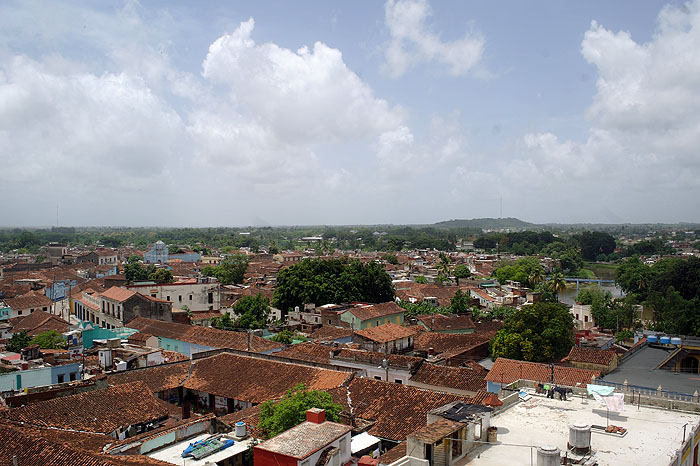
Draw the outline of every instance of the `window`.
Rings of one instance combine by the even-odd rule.
[[[377,380],[382,380],[382,377],[380,376],[374,376],[374,379]]]
[[[584,322],[588,322],[589,318],[588,320],[588,315],[585,315],[584,318]]]
[[[182,295],[179,295],[179,302],[182,302]]]
[[[403,383],[401,379],[395,379],[394,382],[398,384],[402,384]]]
[[[192,301],[193,299],[193,297],[190,293],[189,298],[189,300]]]
[[[24,313],[22,312],[24,311],[20,310],[18,312],[17,310],[17,315],[20,316]]]
[[[208,295],[208,303],[211,304],[214,302],[213,293],[214,292],[209,292]]]
[[[156,298],[158,296],[154,293],[152,293],[151,296],[152,298]]]
[[[171,299],[171,298],[169,295],[165,298],[168,298],[165,300],[170,301]]]
[[[69,380],[71,381],[75,381],[76,379],[76,374],[75,372],[71,372],[69,375]]]
[[[57,383],[64,383],[64,374],[59,374],[57,377]]]

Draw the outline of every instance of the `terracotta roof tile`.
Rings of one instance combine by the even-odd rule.
[[[101,296],[105,298],[120,302],[123,302],[132,297],[136,292],[119,287],[114,286],[103,292]]]
[[[407,435],[427,423],[427,413],[436,408],[457,400],[474,403],[474,398],[445,393],[404,385],[364,378],[355,377],[347,387],[343,387],[329,391],[335,402],[344,406],[345,413],[350,413],[359,418],[375,422],[368,431],[372,435],[394,441],[403,441]]]
[[[128,327],[160,337],[170,338],[214,348],[229,348],[244,351],[248,349],[248,333],[220,330],[214,328],[167,322],[139,317],[128,322]],[[283,347],[283,345],[254,335],[250,335],[250,351],[259,352],[269,351]]]
[[[13,332],[22,331],[26,331],[28,335],[33,336],[46,331],[55,330],[61,333],[68,331],[70,328],[70,324],[59,317],[40,310],[35,310],[34,312],[20,320],[13,328]]]
[[[33,308],[50,307],[52,302],[47,296],[39,292],[32,292],[12,298],[7,298],[3,300],[8,306],[14,310],[20,310]]]
[[[392,301],[390,302],[367,305],[362,305],[350,308],[346,311],[351,313],[356,317],[363,321],[375,318],[404,313],[406,311]]]
[[[154,397],[152,392],[144,382],[137,382],[86,392],[80,394],[62,397],[27,405],[2,413],[6,418],[31,425],[72,429],[90,432],[109,434],[120,428],[168,416],[168,411],[161,401]]]
[[[274,437],[259,444],[255,448],[273,452],[299,459],[304,459],[320,449],[325,447],[352,430],[352,427],[334,422],[327,421],[319,424],[313,422],[305,421],[298,425],[289,429]]]
[[[489,331],[487,332],[481,332],[462,334],[453,334],[434,332],[423,332],[417,335],[414,340],[414,348],[427,351],[429,348],[433,348],[436,353],[441,353],[459,348],[472,347],[490,341],[496,333],[495,331]]]
[[[444,387],[474,392],[486,389],[485,374],[477,374],[471,368],[442,366],[429,363],[424,363],[411,378],[411,381],[437,387]]]
[[[188,361],[149,367],[114,373],[106,375],[108,384],[114,386],[136,382],[142,382],[146,384],[152,393],[156,393],[176,388],[182,384],[187,376],[190,365]]]
[[[352,330],[338,327],[325,326],[316,330],[310,334],[310,338],[316,340],[333,340],[352,336]]]
[[[592,377],[600,377],[600,372],[596,371],[531,362],[514,360],[500,357],[495,362],[485,379],[487,381],[508,384],[520,379],[533,381],[541,383],[547,383],[552,382],[556,384],[568,386],[584,386],[591,383]]]
[[[407,442],[403,441],[393,448],[379,457],[379,463],[382,465],[387,465],[392,463],[406,456],[406,452]]]
[[[588,348],[573,346],[568,356],[563,361],[597,364],[607,366],[608,366],[613,362],[617,355],[613,350],[604,350],[593,348]]]
[[[466,314],[462,315],[453,315],[434,314],[430,315],[420,315],[416,317],[428,330],[435,331],[441,331],[445,332],[469,329],[474,329],[475,327],[470,315]]]
[[[393,323],[388,323],[354,332],[363,338],[380,343],[384,343],[397,340],[403,338],[407,338],[416,335],[416,331]]]
[[[217,355],[195,361],[191,374],[183,384],[185,388],[202,391],[207,393],[257,404],[268,400],[281,398],[287,390],[302,382],[311,390],[327,390],[338,387],[350,377],[350,373],[264,359],[236,355],[229,353],[222,353]]]

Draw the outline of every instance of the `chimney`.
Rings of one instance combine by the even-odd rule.
[[[428,350],[428,355],[430,356],[434,356],[435,352],[433,347],[429,347]]]
[[[306,421],[318,424],[322,424],[325,420],[325,410],[317,408],[312,408],[306,411]]]

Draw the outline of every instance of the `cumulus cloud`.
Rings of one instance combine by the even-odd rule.
[[[526,134],[520,143],[516,160],[500,163],[500,169],[515,189],[535,189],[544,187],[560,194],[560,199],[581,196],[613,202],[629,218],[678,220],[668,217],[668,207],[653,208],[659,204],[691,207],[694,203],[687,200],[700,198],[700,158],[696,149],[700,146],[700,64],[696,54],[700,47],[700,3],[696,1],[679,7],[666,6],[659,14],[657,28],[651,40],[645,43],[636,42],[628,31],[612,31],[593,21],[581,44],[581,53],[586,60],[597,68],[596,94],[586,114],[590,125],[587,139],[582,142],[563,140],[551,133]],[[549,203],[565,210],[561,203]]]
[[[427,0],[387,0],[385,7],[385,23],[389,31],[390,39],[385,49],[385,70],[391,77],[399,77],[418,64],[434,62],[447,67],[451,75],[462,76],[470,72],[481,59],[483,55],[485,40],[479,33],[468,30],[463,37],[452,41],[445,41],[426,24],[427,20],[431,15],[431,9]]]
[[[224,103],[198,108],[193,114],[189,130],[198,143],[198,159],[205,163],[215,163],[232,168],[262,182],[278,183],[281,176],[298,177],[320,173],[323,157],[333,157],[328,153],[319,156],[316,149],[319,145],[364,142],[369,145],[380,139],[385,139],[399,129],[406,129],[402,124],[405,116],[403,111],[374,96],[372,89],[344,64],[341,52],[317,41],[311,49],[303,47],[295,51],[270,43],[257,44],[252,37],[254,22],[253,18],[243,22],[233,33],[222,36],[211,45],[203,64],[202,77],[223,89],[227,97]]]

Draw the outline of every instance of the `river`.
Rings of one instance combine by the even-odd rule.
[[[615,280],[616,269],[608,267],[596,265],[597,264],[588,264],[585,268],[595,272],[596,277],[607,280]],[[567,289],[559,293],[559,297],[560,301],[569,304],[573,304],[577,295],[576,283],[567,283]],[[602,285],[600,289],[610,291],[613,297],[616,298],[623,296],[623,292],[618,286],[612,285]]]

